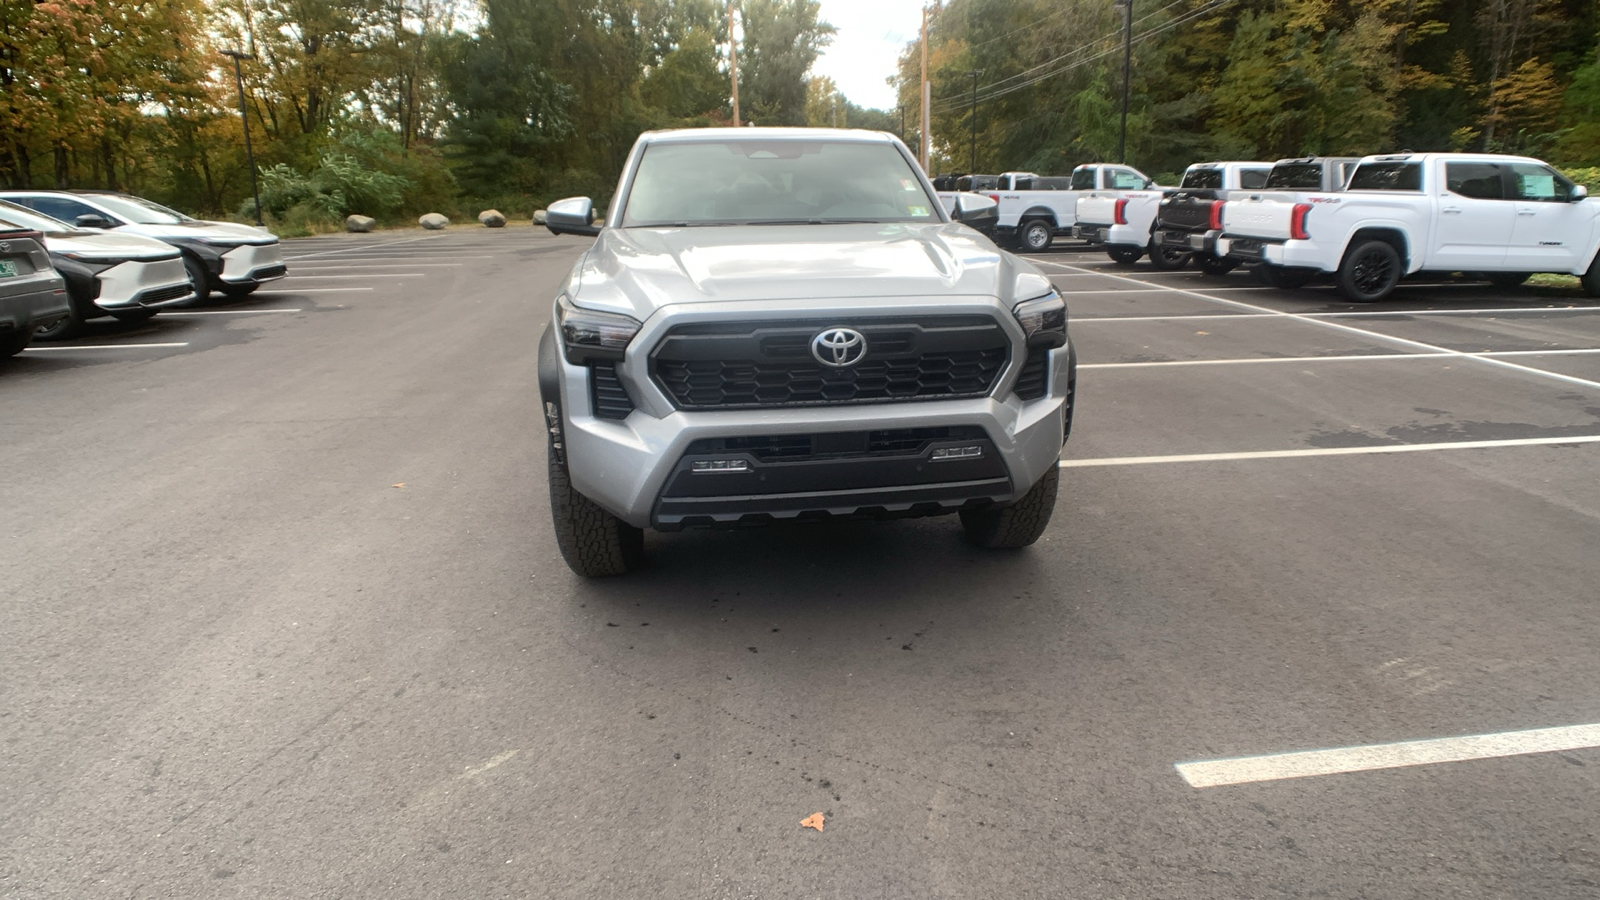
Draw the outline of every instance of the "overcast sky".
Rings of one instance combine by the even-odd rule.
[[[918,38],[923,0],[821,0],[821,18],[839,29],[831,44],[813,66],[813,74],[832,77],[848,100],[862,107],[893,110],[896,96],[885,81],[893,74],[898,57],[907,42]]]

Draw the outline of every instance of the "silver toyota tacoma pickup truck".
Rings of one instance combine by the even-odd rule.
[[[777,521],[860,517],[885,518],[958,513],[968,538],[984,547],[1015,548],[1034,543],[1047,526],[1057,495],[1059,451],[1070,429],[1076,366],[1063,299],[1035,267],[1003,251],[964,222],[993,221],[994,201],[967,193],[949,214],[906,147],[888,134],[839,130],[744,128],[655,132],[638,138],[603,222],[587,197],[551,203],[545,224],[555,233],[597,236],[556,297],[539,349],[539,385],[548,432],[551,509],[560,552],[574,571],[588,577],[621,574],[642,565],[644,528],[731,527]]]

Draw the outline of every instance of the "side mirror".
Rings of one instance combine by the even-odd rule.
[[[87,229],[111,229],[115,224],[103,216],[98,214],[84,214],[76,217],[74,223],[77,227]]]
[[[552,234],[568,234],[584,236],[597,236],[602,228],[593,222],[594,210],[592,200],[588,196],[564,199],[553,202],[547,207],[545,225]]]
[[[1576,185],[1572,190],[1570,197],[1571,201],[1576,202],[1580,201],[1588,197],[1587,188],[1583,185]]]
[[[955,198],[953,216],[955,220],[981,230],[996,223],[998,218],[998,204],[996,200],[986,195],[970,193],[959,193]]]

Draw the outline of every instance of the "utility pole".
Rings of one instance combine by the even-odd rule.
[[[921,109],[921,129],[919,137],[920,151],[919,155],[922,167],[926,173],[929,167],[930,141],[930,87],[928,77],[928,27],[929,13],[926,6],[922,11],[921,44],[921,72],[920,87]]]
[[[255,216],[255,223],[258,227],[264,225],[260,203],[256,168],[253,158],[245,97],[242,86],[241,60],[254,59],[254,55],[235,50],[222,50],[223,55],[232,58],[236,76],[236,84],[238,91],[240,112],[243,125],[248,164],[250,169]]]
[[[1123,88],[1118,153],[1118,164],[1125,164],[1126,137],[1131,75],[1131,33],[1133,0],[1117,0],[1117,5],[1122,6],[1124,11],[1125,50]]]
[[[976,116],[977,94],[977,79],[983,70],[972,70],[969,74],[972,80],[972,102],[969,115],[971,128],[971,142],[969,162],[969,174],[977,171],[975,160],[976,150]]]
[[[728,0],[727,8],[730,50],[730,70],[732,82],[732,115],[734,128],[740,126],[740,113],[738,93],[738,70],[737,47],[734,31],[734,9],[733,0]]]

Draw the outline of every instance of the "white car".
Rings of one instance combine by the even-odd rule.
[[[282,278],[288,273],[277,237],[264,229],[233,223],[199,220],[141,198],[113,192],[13,190],[0,192],[0,198],[32,209],[84,229],[96,229],[155,238],[179,248],[199,299],[204,299],[214,289],[232,298],[249,294],[264,283]]]
[[[1595,262],[1600,244],[1600,201],[1587,199],[1587,191],[1538,159],[1505,155],[1426,153],[1370,156],[1360,160],[1343,192],[1267,193],[1225,203],[1217,254],[1260,263],[1268,281],[1283,287],[1299,286],[1321,273],[1331,273],[1337,290],[1349,301],[1374,302],[1389,295],[1402,277],[1423,271],[1475,273],[1504,288],[1522,283],[1534,272],[1577,274],[1590,296],[1600,296],[1600,268]]]
[[[152,317],[159,308],[181,304],[194,298],[194,290],[178,249],[164,242],[135,235],[80,230],[58,220],[17,205],[0,201],[0,225],[39,231],[52,264],[65,280],[70,309],[66,316],[39,328],[36,336],[47,341],[69,337],[80,330],[86,320],[110,315],[125,321],[139,321]]]

